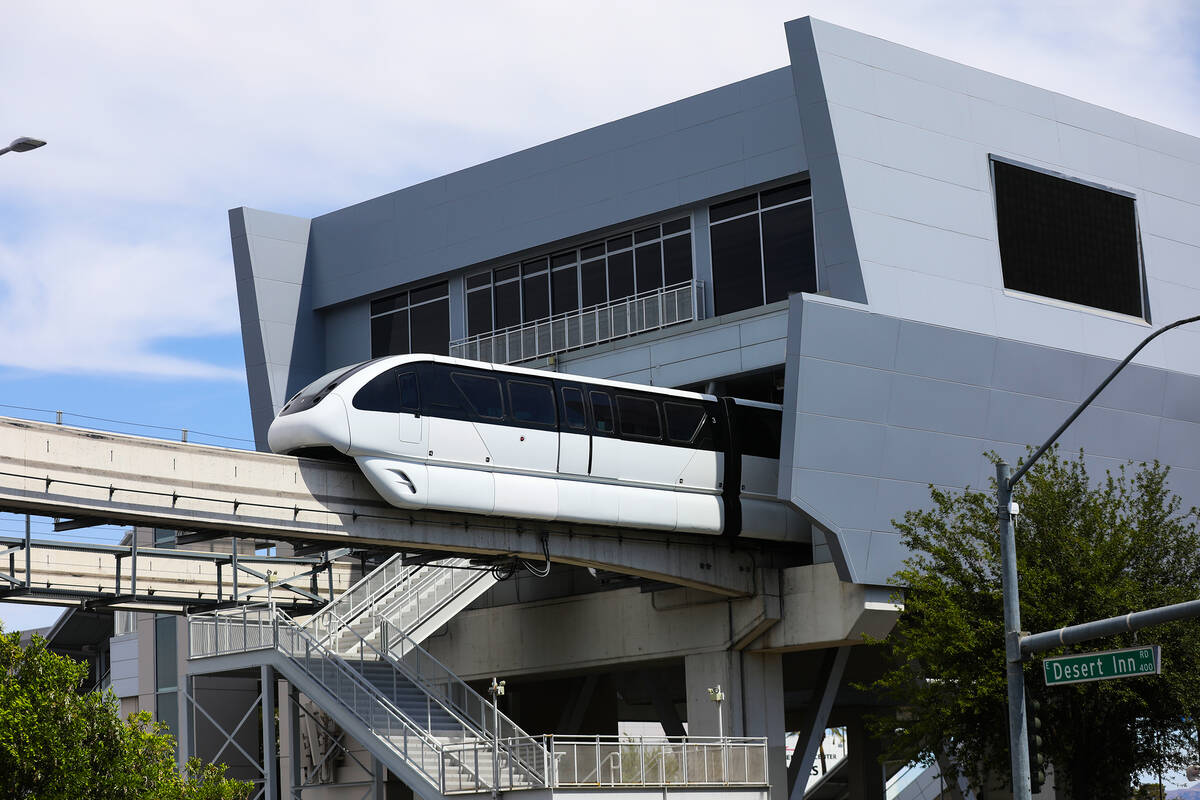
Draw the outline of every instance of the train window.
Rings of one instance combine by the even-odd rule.
[[[491,419],[501,419],[504,415],[503,401],[499,381],[495,377],[456,372],[452,376],[452,380],[467,399],[473,409],[479,416]]]
[[[397,370],[388,370],[375,377],[361,388],[354,396],[352,404],[356,409],[368,411],[398,413],[401,409],[401,397],[397,382]]]
[[[568,428],[586,430],[587,424],[583,392],[579,388],[571,387],[562,387],[561,391],[563,403],[564,421]]]
[[[631,437],[656,440],[661,438],[661,426],[658,411],[657,402],[649,398],[617,394],[617,405],[622,435]]]
[[[420,394],[423,412],[434,416],[452,419],[467,419],[468,415],[462,393],[451,381],[449,368],[441,364],[428,363],[419,365],[418,369]]]
[[[683,444],[692,443],[696,438],[705,420],[707,413],[703,406],[668,401],[663,403],[664,413],[666,418],[668,438],[673,442]]]
[[[609,434],[615,433],[615,423],[611,397],[605,392],[591,391],[590,396],[594,420],[595,432]]]
[[[739,441],[739,448],[743,455],[775,459],[779,459],[782,420],[781,411],[774,409],[766,409],[750,406],[736,405],[736,429]]]
[[[419,411],[419,394],[416,374],[411,371],[404,371],[397,376],[399,391],[399,405],[401,411]]]
[[[513,419],[518,422],[552,426],[556,425],[556,412],[552,388],[548,383],[509,379],[508,384],[509,397]]]

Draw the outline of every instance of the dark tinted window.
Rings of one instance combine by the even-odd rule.
[[[634,279],[633,256],[632,250],[608,256],[608,291],[609,299],[613,301],[634,295]]]
[[[504,411],[500,383],[495,377],[475,374],[455,372],[452,377],[454,383],[466,398],[472,408],[479,416],[491,419],[501,419],[504,415]]]
[[[761,206],[765,209],[777,205],[809,197],[811,192],[810,185],[806,180],[761,192]]]
[[[610,396],[605,392],[592,391],[590,395],[595,429],[597,433],[606,433],[610,434],[615,432],[614,412]]]
[[[410,303],[413,305],[448,296],[448,282],[441,282],[410,291]]]
[[[467,418],[467,408],[462,393],[450,379],[450,370],[445,364],[420,364],[418,370],[421,402],[421,408],[425,413],[455,419]]]
[[[648,398],[625,395],[617,395],[617,404],[622,436],[629,436],[639,438],[657,439],[661,438],[661,428],[658,412],[657,403],[653,400]]]
[[[663,235],[667,235],[690,229],[690,218],[686,217],[666,223],[663,223],[662,228]]]
[[[758,208],[758,199],[756,194],[751,196],[737,199],[714,205],[710,209],[710,221],[715,222],[737,216],[754,211]]]
[[[759,267],[761,260],[758,215],[754,215],[711,226],[712,263],[715,313],[721,315],[758,306],[763,304],[762,275]]]
[[[547,383],[509,379],[508,386],[512,419],[518,422],[554,426],[556,422],[555,405],[551,386]]]
[[[640,293],[660,288],[662,284],[662,260],[661,247],[658,243],[636,247],[636,270],[637,292]]]
[[[574,429],[586,429],[587,425],[583,394],[581,389],[571,387],[563,387],[561,391],[563,401],[564,421],[566,427]]]
[[[354,396],[352,403],[353,407],[360,410],[396,413],[400,411],[401,403],[400,393],[397,381],[397,370],[392,369],[378,375],[362,387]]]
[[[371,319],[371,351],[372,359],[388,355],[409,354],[408,311],[400,311]]]
[[[658,225],[646,228],[634,232],[634,239],[635,243],[642,243],[654,240],[660,237],[660,229]]]
[[[1134,200],[1124,195],[998,161],[993,161],[999,243],[1004,284],[1007,288],[1133,316],[1143,316],[1142,284]]]
[[[607,302],[607,295],[605,261],[599,260],[581,264],[581,276],[582,306],[586,308]]]
[[[698,404],[685,403],[666,401],[663,406],[667,424],[668,437],[672,442],[685,444],[694,442],[706,419],[707,413],[704,407]]]
[[[398,376],[399,398],[400,409],[406,411],[417,411],[420,407],[417,376],[413,371],[403,371]]]
[[[735,405],[736,427],[739,448],[744,455],[778,459],[780,446],[782,418],[781,410]]]
[[[665,284],[669,286],[692,279],[692,256],[691,235],[688,234],[664,240],[663,249]]]
[[[525,322],[541,320],[550,315],[549,308],[549,296],[548,273],[544,271],[533,275],[528,276],[523,279],[524,291],[524,309],[523,318]]]
[[[790,292],[816,292],[815,258],[811,209],[811,202],[800,202],[762,212],[762,244],[766,302],[770,303],[785,299]]]
[[[444,298],[435,302],[411,307],[410,312],[411,348],[409,352],[418,353],[449,354],[449,300]]]
[[[577,272],[575,267],[555,269],[551,274],[553,307],[552,311],[554,315],[576,310],[578,306],[578,295]]]
[[[318,403],[341,383],[352,375],[369,366],[373,362],[367,361],[347,368],[337,373],[332,378],[324,375],[325,381],[320,379],[307,386],[291,398],[281,411],[280,416],[296,413],[310,408]]]
[[[521,320],[520,287],[519,281],[514,280],[507,283],[497,284],[494,288],[494,329],[499,330],[520,324]]]
[[[492,294],[490,287],[468,292],[466,296],[467,319],[468,325],[468,335],[475,335],[492,331]]]

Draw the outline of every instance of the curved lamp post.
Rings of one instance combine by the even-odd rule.
[[[27,137],[18,137],[11,142],[8,146],[0,149],[0,155],[10,152],[16,152],[21,153],[41,147],[45,145],[45,141]]]

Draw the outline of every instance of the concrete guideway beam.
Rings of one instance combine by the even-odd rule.
[[[67,518],[90,517],[121,523],[271,539],[286,538],[328,542],[331,547],[352,545],[518,557],[540,562],[546,547],[553,561],[606,569],[733,596],[754,595],[756,568],[770,562],[773,552],[761,544],[647,531],[423,511],[405,511],[386,504],[353,465],[141,437],[0,417],[0,510]]]

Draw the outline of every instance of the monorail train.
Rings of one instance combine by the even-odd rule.
[[[427,355],[381,357],[327,374],[291,397],[269,428],[268,441],[273,452],[314,457],[352,457],[382,497],[395,506],[558,521],[795,541],[803,537],[799,515],[776,497],[782,409],[779,405]]]

